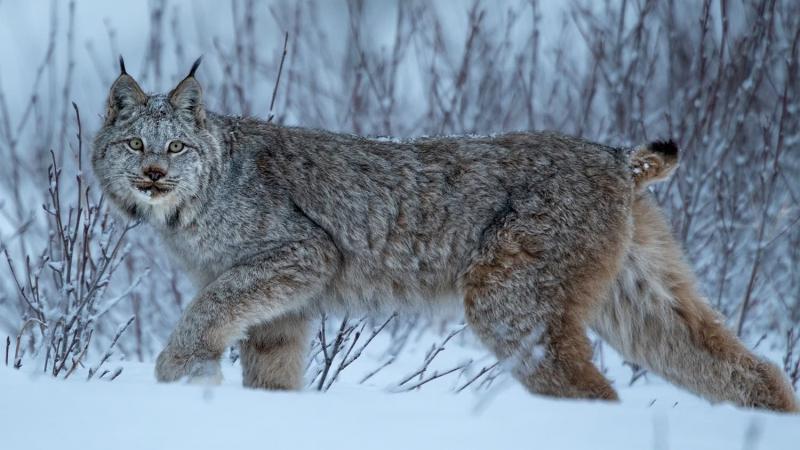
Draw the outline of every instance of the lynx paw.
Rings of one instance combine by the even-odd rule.
[[[159,382],[174,382],[185,378],[189,383],[196,384],[220,384],[222,380],[221,368],[218,360],[212,360],[199,358],[188,355],[182,355],[167,348],[159,354],[156,363],[156,377]]]

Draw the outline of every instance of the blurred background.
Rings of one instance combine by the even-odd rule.
[[[194,290],[146,226],[120,222],[110,215],[88,168],[92,134],[99,127],[109,86],[119,73],[117,57],[124,55],[128,72],[148,91],[167,91],[183,78],[196,57],[205,57],[198,73],[209,110],[265,118],[273,113],[275,122],[370,135],[409,136],[552,129],[616,146],[631,146],[655,139],[674,138],[684,155],[675,177],[653,189],[690,259],[708,300],[747,343],[773,355],[797,384],[800,359],[800,87],[800,3],[794,0],[606,0],[392,1],[388,0],[202,1],[0,0],[0,287],[0,336],[6,365],[30,365],[61,378],[87,366],[95,372],[112,360],[152,361]],[[412,340],[419,329],[433,330],[448,340],[454,324],[432,318],[321,318],[309,363],[309,382],[321,388],[338,349],[375,331]],[[395,345],[377,367],[401,354],[404,345]]]

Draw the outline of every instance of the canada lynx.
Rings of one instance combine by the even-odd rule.
[[[778,368],[752,354],[729,332],[697,292],[693,275],[644,185],[667,175],[677,162],[677,149],[673,143],[654,143],[629,152],[554,133],[511,133],[488,137],[423,138],[399,142],[275,125],[254,119],[219,115],[204,110],[200,85],[194,75],[199,59],[188,76],[167,94],[146,95],[125,69],[111,87],[105,121],[94,142],[93,166],[103,190],[124,215],[148,221],[200,287],[157,360],[156,375],[160,381],[219,376],[219,357],[230,343],[241,338],[245,386],[287,390],[299,387],[311,318],[320,310],[359,313],[418,310],[458,300],[473,331],[531,392],[558,397],[617,399],[617,393],[592,363],[586,328],[591,327],[627,358],[711,400],[785,411],[797,410],[793,391]]]

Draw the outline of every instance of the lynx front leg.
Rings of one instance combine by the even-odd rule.
[[[248,327],[269,321],[302,308],[320,293],[334,271],[337,258],[335,247],[327,242],[306,241],[287,244],[252,262],[234,267],[203,289],[187,309],[170,337],[167,346],[158,357],[156,365],[156,376],[159,382],[168,382],[187,377],[191,380],[202,379],[219,379],[219,359],[226,347],[235,339],[243,337]]]
[[[308,351],[309,343],[309,319],[299,314],[290,314],[265,323],[252,326],[247,330],[247,337],[241,344],[241,361],[243,372],[243,383],[246,387],[279,390],[288,390],[299,389],[302,384],[304,362]]]

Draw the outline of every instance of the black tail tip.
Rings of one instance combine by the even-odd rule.
[[[661,154],[668,157],[677,158],[679,151],[678,147],[673,140],[665,140],[655,141],[649,144],[648,147],[653,152]]]

